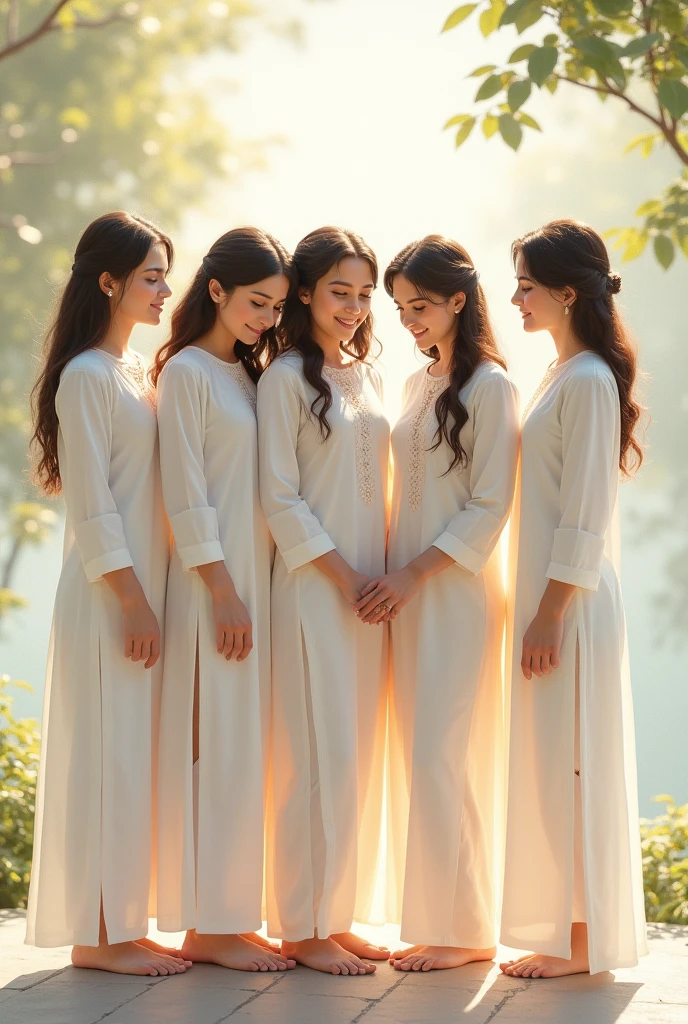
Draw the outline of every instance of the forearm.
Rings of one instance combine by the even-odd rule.
[[[574,585],[556,580],[550,579],[541,599],[538,611],[554,618],[563,618],[578,588]]]
[[[312,560],[311,564],[322,572],[338,586],[341,586],[351,579],[354,574],[354,570],[336,549],[328,552]]]
[[[210,592],[214,596],[229,596],[236,593],[233,581],[224,561],[216,561],[196,566],[196,571]]]
[[[133,568],[129,566],[103,574],[102,578],[113,591],[123,607],[131,606],[142,600],[146,601],[145,594]]]
[[[413,559],[407,564],[406,568],[416,576],[421,583],[452,565],[457,563],[448,554],[436,547],[432,546]]]

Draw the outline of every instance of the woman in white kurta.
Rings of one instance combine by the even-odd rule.
[[[267,912],[269,932],[283,939],[282,951],[307,966],[341,975],[374,971],[361,957],[386,958],[388,952],[367,944],[350,932],[352,921],[369,917],[376,873],[381,817],[386,695],[386,643],[383,629],[358,622],[352,607],[368,579],[384,571],[389,440],[389,427],[382,408],[378,373],[365,361],[373,335],[368,313],[376,275],[375,258],[361,238],[333,227],[307,235],[294,252],[300,287],[290,294],[279,330],[286,351],[274,361],[258,383],[258,409],[261,501],[277,548],[272,581],[273,688],[271,806],[268,830]],[[332,405],[322,405],[323,379]]]
[[[140,945],[148,927],[153,831],[153,767],[161,666],[159,628],[164,612],[168,543],[161,496],[155,403],[140,356],[127,348],[134,323],[158,324],[163,301],[171,294],[165,279],[173,252],[170,241],[149,223],[125,214],[110,214],[91,224],[80,240],[73,269],[48,341],[46,364],[36,388],[36,440],[39,450],[38,476],[48,493],[63,492],[66,508],[64,559],[56,596],[46,682],[42,750],[34,854],[28,912],[27,943],[42,946],[74,945],[72,958],[75,965],[136,974],[166,974],[185,969],[182,960],[164,955],[161,947]]]
[[[416,372],[406,383],[402,413],[392,433],[394,477],[387,575],[370,587],[369,604],[359,606],[364,619],[379,601],[388,606],[392,620],[392,671],[389,785],[391,820],[388,916],[401,924],[401,939],[415,945],[392,956],[397,969],[428,971],[491,958],[495,953],[496,885],[502,862],[503,775],[505,759],[502,656],[505,615],[499,537],[509,512],[515,481],[519,434],[516,390],[507,376],[491,332],[485,299],[469,255],[452,239],[430,236],[403,249],[385,272],[385,286],[395,300],[403,324],[433,361]],[[441,430],[446,423],[460,428],[457,440]]]
[[[524,415],[521,476],[514,520],[510,585],[513,603],[510,773],[505,885],[501,939],[508,945],[536,952],[501,966],[507,973],[531,978],[633,966],[646,950],[631,694],[623,607],[619,583],[618,488],[620,469],[628,471],[640,450],[632,432],[640,411],[633,397],[635,358],[611,298],[621,279],[610,271],[605,245],[592,228],[562,220],[524,237],[514,245],[519,284],[513,300],[521,310],[526,331],[550,330],[560,358],[550,367]]]
[[[255,933],[262,921],[265,774],[269,732],[270,672],[270,536],[258,499],[256,385],[288,287],[289,256],[276,240],[254,228],[231,230],[214,243],[173,316],[171,337],[156,358],[162,479],[165,504],[174,537],[167,596],[165,663],[160,735],[158,927],[167,931],[188,930],[182,953],[190,959],[242,970],[279,970],[291,965]]]

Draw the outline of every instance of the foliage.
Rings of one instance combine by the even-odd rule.
[[[486,139],[498,134],[514,151],[520,147],[526,130],[541,131],[540,126],[525,109],[527,102],[543,88],[553,95],[562,83],[594,92],[603,103],[613,97],[652,125],[652,130],[635,138],[628,148],[648,157],[659,142],[670,147],[682,164],[688,166],[688,11],[683,0],[550,0],[546,4],[538,0],[482,0],[459,7],[447,18],[443,31],[451,30],[479,10],[479,28],[485,37],[513,26],[518,34],[544,21],[546,29],[539,42],[517,45],[504,65],[485,64],[477,68],[468,76],[482,79],[474,98],[480,109],[474,114],[458,114],[448,120],[444,128],[456,128],[456,146],[463,145],[479,122]],[[672,265],[677,249],[688,257],[688,171],[684,172],[657,198],[644,203],[635,213],[644,220],[641,226],[613,229],[610,233],[624,260],[637,258],[651,239],[656,259],[665,269]]]
[[[30,689],[24,682],[11,684],[8,676],[4,675],[0,677],[0,908],[26,907],[31,863],[39,749],[38,723],[32,719],[15,719],[12,713],[13,698],[7,692],[10,685]]]
[[[240,49],[251,35],[261,30],[295,34],[290,22],[271,16],[268,0],[219,0],[201,4],[188,0],[114,3],[110,0],[37,0],[19,5],[17,0],[0,0],[0,229],[0,447],[0,523],[6,536],[21,517],[21,505],[36,498],[27,478],[26,447],[29,425],[27,395],[36,371],[36,348],[56,293],[71,266],[76,238],[90,220],[111,208],[125,207],[151,217],[172,233],[189,210],[200,206],[220,181],[229,182],[262,159],[263,146],[255,141],[237,141],[217,117],[217,76],[227,74],[226,57]],[[218,69],[214,82],[207,71],[199,82],[201,59]],[[9,586],[7,564],[3,554],[0,586]],[[16,538],[6,548],[16,565]],[[236,88],[224,78],[221,97]],[[17,51],[15,42],[28,37],[32,40]],[[17,548],[35,536],[23,532]],[[48,25],[37,37],[33,29]]]
[[[655,797],[655,801],[666,804],[666,812],[653,820],[641,819],[641,830],[646,916],[649,921],[677,924],[688,924],[688,803],[678,807],[671,796],[662,795]]]

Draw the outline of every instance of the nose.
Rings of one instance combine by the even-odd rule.
[[[512,296],[511,303],[517,306],[521,305],[520,289],[517,289]]]
[[[401,319],[402,321],[402,326],[406,328],[406,329],[410,329],[415,322],[414,318],[407,314],[403,314]]]
[[[345,309],[355,315],[359,314],[361,310],[360,304],[354,299],[351,299],[346,302]]]
[[[166,280],[163,285],[159,290],[160,296],[166,298],[172,295],[172,290]]]

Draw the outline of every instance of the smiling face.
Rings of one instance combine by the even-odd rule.
[[[217,280],[213,279],[209,284],[209,290],[211,297],[216,304],[218,321],[231,337],[248,345],[254,345],[265,331],[274,325],[280,315],[289,287],[289,282],[285,275],[278,274],[252,284],[236,286],[229,294],[225,292]]]
[[[113,295],[109,297],[117,317],[123,321],[153,325],[159,324],[165,300],[170,297],[172,293],[166,279],[168,268],[167,250],[162,243],[157,242],[152,244],[145,259],[127,281],[115,281],[109,273],[102,274],[100,278],[101,289],[107,294],[112,291]]]
[[[393,296],[402,324],[412,335],[416,344],[421,351],[427,351],[435,346],[453,341],[457,331],[458,315],[465,304],[466,296],[461,291],[447,299],[436,293],[428,292],[426,296],[421,296],[416,286],[409,281],[403,274],[396,274],[393,283]]]
[[[517,288],[510,301],[519,308],[523,319],[524,330],[531,332],[546,330],[559,333],[566,324],[567,315],[565,311],[566,306],[570,306],[575,299],[575,291],[571,288],[555,289],[551,290],[539,284],[530,277],[523,254],[519,252],[516,263]]]
[[[329,347],[328,342],[347,343],[352,340],[356,331],[370,313],[372,291],[374,287],[372,269],[367,260],[359,257],[346,257],[316,282],[315,289],[299,288],[299,299],[310,307],[314,340],[322,347]]]

